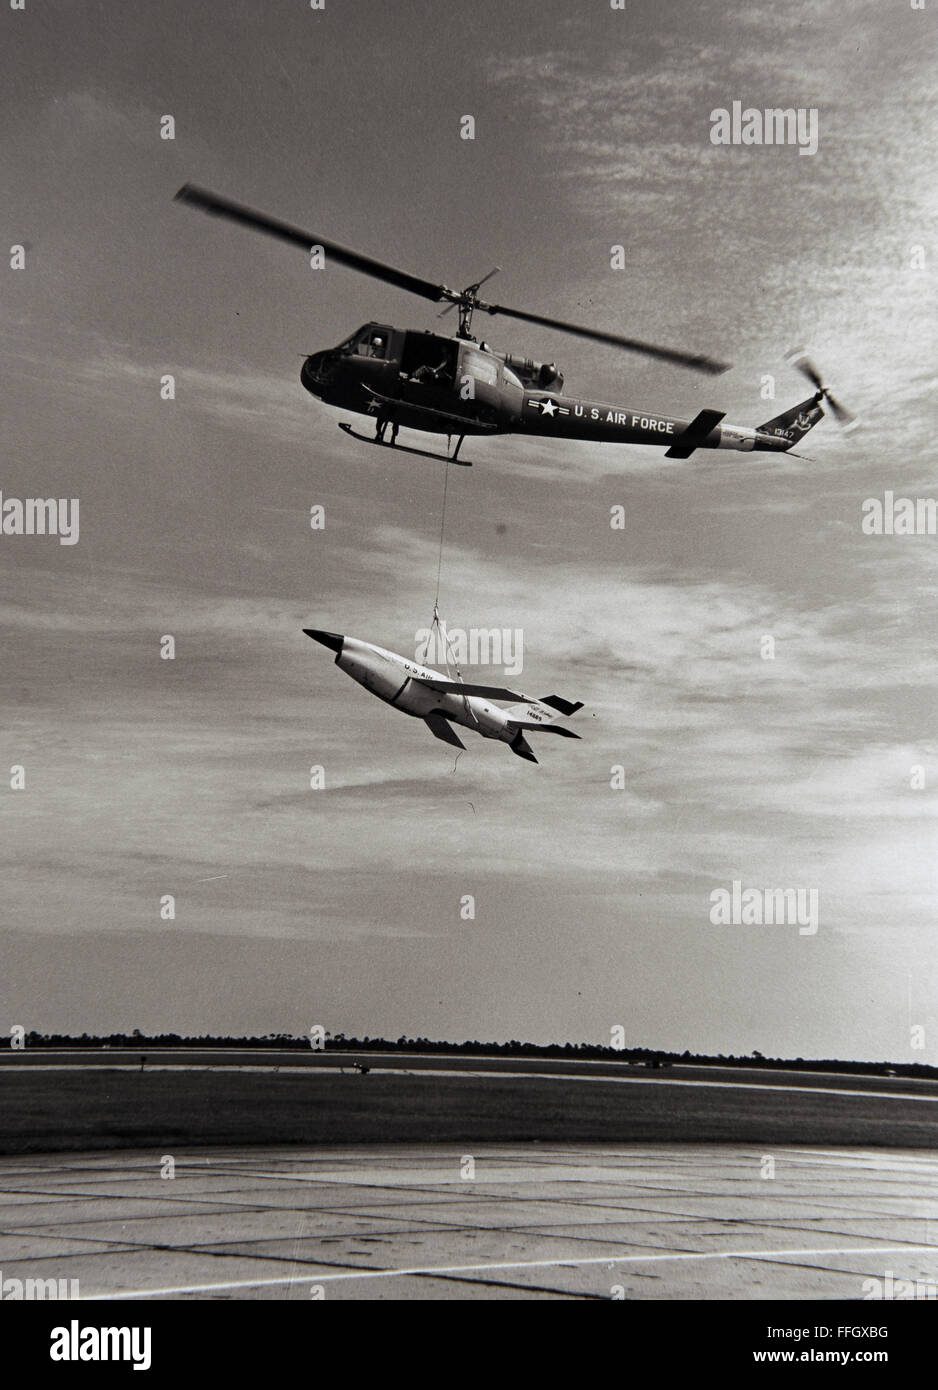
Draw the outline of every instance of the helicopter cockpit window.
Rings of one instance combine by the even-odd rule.
[[[386,359],[388,355],[388,335],[385,330],[373,331],[367,336],[366,355],[381,359]]]
[[[341,346],[346,350],[358,356],[387,360],[389,353],[390,329],[369,324]]]

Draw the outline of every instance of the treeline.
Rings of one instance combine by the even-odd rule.
[[[535,1044],[514,1039],[504,1042],[467,1041],[460,1043],[402,1036],[396,1039],[348,1036],[342,1033],[325,1035],[321,1050],[360,1052],[407,1052],[427,1054],[476,1054],[625,1062],[655,1068],[676,1064],[864,1074],[896,1075],[926,1078],[938,1078],[938,1068],[921,1063],[846,1061],[839,1059],[770,1058],[756,1052],[743,1056],[669,1052],[641,1047],[620,1049],[591,1043]],[[264,1049],[310,1051],[311,1037],[286,1033],[238,1037],[197,1036],[172,1034],[146,1035],[135,1029],[131,1034],[75,1035],[28,1033],[21,1039],[0,1037],[0,1048],[56,1049],[97,1048],[129,1049],[138,1052],[148,1049]]]

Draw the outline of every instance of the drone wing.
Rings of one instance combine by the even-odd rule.
[[[526,700],[525,696],[509,689],[457,682],[448,681],[442,678],[432,679],[417,677],[421,684],[441,694],[454,694],[464,696],[475,696],[491,700]]]

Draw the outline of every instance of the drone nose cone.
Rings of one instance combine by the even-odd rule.
[[[308,629],[303,629],[304,633],[309,637],[339,654],[342,650],[344,639],[343,635],[320,630]]]

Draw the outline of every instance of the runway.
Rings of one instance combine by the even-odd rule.
[[[864,1299],[893,1280],[938,1286],[938,1083],[909,1077],[683,1065],[654,1070],[610,1060],[221,1049],[52,1051],[4,1053],[0,1067],[0,1260],[1,1280],[75,1280],[82,1300],[511,1299]]]
[[[938,1157],[933,1152],[734,1145],[541,1145],[246,1148],[176,1151],[172,1177],[164,1154],[135,1152],[0,1159],[0,1264],[3,1279],[76,1279],[81,1300],[198,1299],[408,1299],[864,1299],[890,1278],[938,1284]]]

